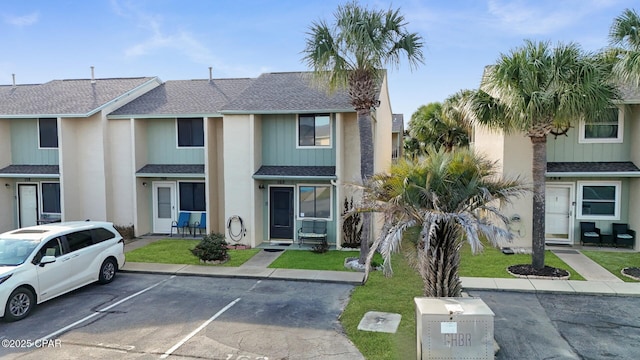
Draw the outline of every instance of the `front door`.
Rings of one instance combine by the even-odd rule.
[[[176,220],[176,184],[173,182],[153,182],[153,232],[156,233],[163,234],[170,233],[172,222]]]
[[[19,227],[24,227],[37,225],[38,221],[38,207],[37,184],[18,184],[18,198],[19,220]]]
[[[270,216],[270,239],[288,239],[293,240],[294,228],[294,220],[293,187],[270,187],[269,190]]]
[[[572,213],[573,185],[561,184],[546,185],[545,206],[545,240],[547,243],[568,244],[573,244],[573,232],[571,231],[573,223]]]

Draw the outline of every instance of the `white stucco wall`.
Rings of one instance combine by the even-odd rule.
[[[0,182],[0,211],[0,232],[11,230],[15,228],[14,219],[17,217],[15,204],[16,204],[15,198],[17,189],[13,178],[3,178]],[[3,168],[11,164],[11,133],[10,120],[0,120],[0,168]],[[6,188],[5,184],[9,184],[10,188]]]
[[[135,174],[132,170],[134,167],[134,152],[131,133],[132,129],[130,119],[117,119],[115,120],[108,120],[108,127],[109,155],[107,158],[108,169],[107,178],[111,180],[108,185],[107,197],[108,209],[108,220],[117,225],[124,226],[129,226],[134,225],[135,199]]]
[[[640,165],[640,104],[634,104],[625,106],[625,123],[630,122],[631,134],[625,135],[634,140],[631,142],[630,159],[636,166]],[[639,235],[640,233],[640,195],[640,178],[631,178],[629,182],[631,196],[629,200],[629,220],[628,220],[630,228],[636,230]],[[636,250],[640,250],[640,240],[637,236],[635,247]]]
[[[253,166],[254,162],[254,145],[248,140],[253,138],[254,124],[254,115],[225,115],[223,130],[224,179],[225,203],[225,220],[235,215],[240,216],[244,221],[247,232],[245,238],[239,242],[255,248],[256,242],[256,231],[261,230],[256,228],[254,215],[255,199],[255,191],[252,176],[254,172]]]
[[[531,141],[523,134],[505,134],[501,131],[485,128],[487,127],[476,126],[473,147],[475,151],[491,160],[496,162],[498,176],[510,178],[518,177],[526,184],[530,185],[532,177],[531,168],[533,154]],[[513,222],[510,227],[515,237],[512,243],[505,246],[522,247],[531,247],[532,201],[532,196],[529,194],[519,199],[513,199],[511,204],[502,204],[502,212],[510,218],[516,215],[520,218],[520,222]]]
[[[61,157],[61,193],[64,208],[63,212],[65,221],[92,219],[90,220],[107,220],[106,192],[105,153],[104,134],[101,121],[101,114],[99,113],[88,118],[62,118],[59,134],[60,142],[65,145],[60,149]]]

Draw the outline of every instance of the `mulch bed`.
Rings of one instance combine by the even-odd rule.
[[[628,267],[621,270],[622,274],[635,280],[636,280],[640,281],[640,268],[636,267]]]
[[[526,278],[537,278],[560,279],[568,279],[570,274],[567,270],[565,270],[548,266],[544,266],[544,268],[537,270],[530,264],[521,264],[519,265],[512,265],[507,268],[508,272],[517,277]]]

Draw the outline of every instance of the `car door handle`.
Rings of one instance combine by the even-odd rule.
[[[74,258],[75,258],[79,256],[79,254],[75,254],[71,257]]]
[[[64,258],[60,261],[65,262],[71,259],[70,258],[70,257],[66,257]]]

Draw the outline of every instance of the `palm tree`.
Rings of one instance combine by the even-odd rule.
[[[471,93],[468,91],[461,91],[449,97],[442,103],[436,102],[421,106],[417,111],[413,113],[409,125],[409,133],[422,147],[420,152],[424,154],[426,146],[433,145],[437,148],[444,147],[447,151],[451,151],[455,147],[464,147],[469,145],[470,133],[470,126],[464,110],[464,98]]]
[[[532,264],[533,269],[538,270],[544,268],[545,234],[545,202],[546,142],[548,133],[566,133],[571,126],[581,119],[588,121],[600,121],[607,117],[606,109],[613,107],[612,101],[618,97],[616,88],[608,81],[610,76],[609,68],[602,58],[585,52],[576,43],[551,47],[548,42],[539,42],[525,41],[524,46],[515,49],[508,54],[501,55],[496,64],[486,68],[479,90],[469,98],[468,109],[477,122],[510,133],[524,133],[529,137],[533,147],[532,170],[533,191]]]
[[[360,6],[354,1],[338,7],[335,13],[335,23],[331,27],[324,21],[313,22],[309,29],[303,59],[319,78],[327,80],[330,89],[347,88],[352,104],[357,113],[360,142],[361,162],[361,177],[364,183],[374,172],[371,111],[379,104],[378,96],[380,83],[385,75],[385,66],[389,65],[398,67],[402,56],[406,57],[412,68],[423,61],[422,49],[423,45],[422,38],[416,33],[411,33],[405,30],[406,22],[398,10],[376,11]],[[360,263],[364,263],[369,248],[371,219],[368,213],[363,218],[363,229],[360,254]]]
[[[625,9],[621,15],[615,18],[609,33],[610,45],[614,47],[614,53],[616,61],[613,68],[614,73],[622,83],[631,84],[637,87],[640,86],[640,17],[636,11],[632,9]]]
[[[431,148],[422,160],[405,160],[393,165],[389,174],[375,174],[364,189],[367,208],[384,214],[383,232],[373,243],[369,261],[377,248],[383,256],[385,275],[391,275],[391,253],[398,249],[404,232],[411,227],[419,226],[420,234],[414,263],[424,282],[424,295],[431,297],[457,297],[461,295],[461,284],[458,272],[460,260],[460,250],[465,240],[470,244],[474,254],[482,249],[481,235],[493,243],[512,239],[512,235],[506,226],[507,218],[499,211],[498,202],[509,202],[511,197],[522,195],[526,190],[517,179],[497,179],[494,169],[495,164],[483,158],[467,148],[456,149],[451,152]],[[365,282],[370,271],[367,266]]]

